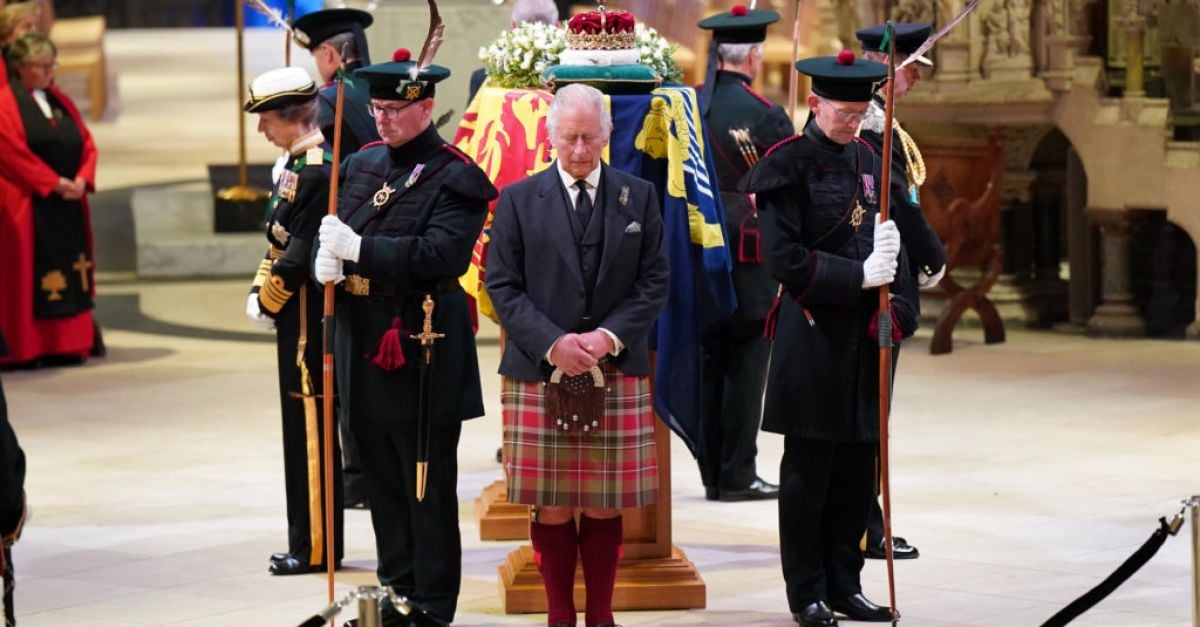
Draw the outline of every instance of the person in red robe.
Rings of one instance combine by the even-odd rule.
[[[0,89],[0,330],[9,342],[9,356],[0,357],[0,366],[33,363],[79,363],[93,352],[96,330],[92,314],[95,290],[92,235],[86,194],[93,191],[97,149],[74,103],[53,84],[57,50],[46,36],[33,31],[17,38],[5,47],[5,60],[11,71],[11,81]]]

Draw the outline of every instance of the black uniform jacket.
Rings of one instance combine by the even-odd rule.
[[[910,194],[906,157],[897,134],[893,133],[892,144],[892,179],[895,196],[892,216],[901,234],[902,242],[910,262],[909,270],[915,277],[918,272],[933,277],[946,263],[946,254],[941,240],[926,219],[920,205],[914,202]],[[873,130],[865,123],[860,135],[879,155],[883,155],[883,136],[880,130]],[[914,280],[905,295],[919,311],[919,286]],[[882,99],[877,99],[872,106],[872,111],[878,115],[883,106]]]
[[[260,308],[266,314],[277,318],[285,311],[298,316],[298,309],[289,306],[301,286],[310,279],[308,268],[310,255],[321,217],[327,212],[329,185],[332,168],[327,159],[329,155],[329,143],[324,143],[312,150],[288,158],[284,170],[284,178],[277,184],[271,201],[273,208],[267,222],[266,233],[270,246],[260,272],[266,274],[258,291]],[[315,312],[319,320],[320,304],[319,292],[311,291],[307,295],[310,318]],[[284,188],[288,187],[285,177],[295,177],[294,191],[289,194]],[[311,338],[310,345],[319,342],[319,338]]]
[[[348,67],[347,73],[350,80],[345,85],[343,97],[343,118],[340,155],[342,161],[365,145],[380,140],[374,119],[367,111],[367,106],[370,102],[369,91],[365,80],[355,78],[353,72],[361,66],[356,62]],[[337,81],[332,81],[321,88],[318,93],[318,124],[327,140],[333,142],[337,92]]]
[[[544,378],[540,364],[555,341],[563,334],[602,327],[614,333],[626,347],[613,362],[626,375],[642,376],[650,373],[648,336],[668,295],[669,270],[663,238],[663,222],[654,184],[603,164],[596,204],[603,207],[604,239],[592,297],[591,323],[584,324],[586,291],[577,248],[571,231],[568,197],[556,164],[542,172],[505,187],[495,211],[485,282],[488,293],[510,341],[501,360],[499,374],[530,382]]]
[[[385,425],[416,419],[418,410],[419,344],[408,336],[421,332],[424,315],[420,304],[427,293],[436,301],[432,330],[446,335],[434,344],[430,416],[433,423],[464,420],[484,414],[472,324],[467,298],[456,281],[469,265],[475,241],[483,225],[489,201],[498,194],[486,176],[467,156],[443,141],[431,124],[423,133],[397,149],[383,144],[370,145],[342,162],[338,217],[363,236],[358,263],[344,262],[343,272],[370,280],[370,295],[362,296],[349,293],[350,279],[340,284],[337,307],[336,354],[340,402],[349,409],[352,429],[359,430],[368,424]],[[406,364],[397,370],[386,370],[372,363],[385,332],[398,326]]]
[[[756,193],[762,227],[766,266],[783,287],[764,405],[763,429],[771,432],[832,441],[878,441],[878,344],[868,336],[868,325],[877,308],[878,290],[862,290],[863,262],[873,249],[873,228],[878,199],[878,182],[864,183],[863,175],[876,171],[875,155],[865,143],[855,140],[844,146],[829,140],[814,122],[808,123],[803,135],[776,145],[742,181],[742,191]],[[857,230],[851,223],[853,208],[860,201],[866,211]],[[898,272],[893,291],[903,286],[908,273]]]
[[[707,126],[714,152],[717,179],[723,205],[733,267],[732,275],[738,306],[733,318],[745,321],[762,320],[766,315],[776,294],[778,284],[760,261],[755,261],[761,248],[760,229],[749,194],[738,191],[738,183],[749,170],[754,159],[765,154],[770,147],[794,134],[794,126],[782,107],[767,100],[752,89],[750,77],[736,72],[717,71]],[[744,134],[753,145],[752,154],[744,142],[740,145],[730,131]]]

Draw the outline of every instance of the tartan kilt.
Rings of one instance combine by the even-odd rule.
[[[617,509],[644,506],[656,503],[658,496],[658,471],[654,432],[654,417],[649,377],[626,376],[607,361],[602,366],[606,389],[603,425],[599,430],[585,434],[569,434],[553,428],[544,401],[544,383],[524,381],[505,377],[502,383],[504,469],[506,474],[509,502],[517,504]]]

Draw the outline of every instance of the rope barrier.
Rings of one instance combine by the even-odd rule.
[[[1107,597],[1149,561],[1161,547],[1168,536],[1177,535],[1184,522],[1184,513],[1190,508],[1195,508],[1200,500],[1195,497],[1183,501],[1183,507],[1169,523],[1164,517],[1159,517],[1159,527],[1151,534],[1150,538],[1105,579],[1099,584],[1061,610],[1044,623],[1041,627],[1063,627]],[[1193,552],[1197,551],[1199,547],[1193,546]]]

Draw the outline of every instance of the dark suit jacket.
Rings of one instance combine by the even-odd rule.
[[[543,379],[540,363],[557,338],[578,328],[584,315],[585,289],[576,245],[572,233],[566,194],[556,164],[542,172],[504,188],[495,211],[485,277],[486,288],[509,340],[500,363],[499,374],[527,381]],[[613,362],[624,374],[640,376],[650,374],[648,335],[668,296],[669,272],[663,238],[663,223],[655,187],[649,182],[603,165],[597,199],[603,203],[604,241],[592,302],[592,317],[595,325],[613,332],[625,346]]]

